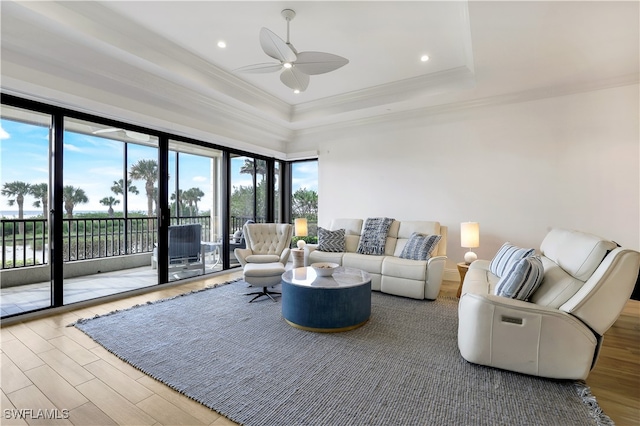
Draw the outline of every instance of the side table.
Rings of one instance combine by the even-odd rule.
[[[457,297],[460,298],[463,284],[465,276],[469,268],[469,264],[464,263],[466,262],[460,262],[462,263],[457,263],[457,268],[459,272],[460,276],[460,282],[459,287],[457,293]]]
[[[294,248],[296,249],[291,249],[291,253],[293,262],[293,268],[305,267],[304,266],[304,249],[300,249]]]

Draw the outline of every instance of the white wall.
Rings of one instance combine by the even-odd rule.
[[[640,250],[640,168],[638,84],[525,102],[481,107],[431,115],[392,124],[369,124],[300,138],[300,145],[310,149],[313,144],[319,151],[319,226],[327,226],[331,218],[384,216],[409,220],[436,220],[449,227],[448,254],[448,269],[455,269],[455,263],[461,261],[465,250],[459,246],[459,226],[462,221],[479,221],[481,233],[479,257],[490,259],[503,242],[510,241],[515,244],[538,248],[549,227],[564,227],[591,232],[616,241],[625,247]]]

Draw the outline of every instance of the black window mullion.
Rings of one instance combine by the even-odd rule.
[[[51,243],[50,256],[51,278],[52,283],[51,288],[51,302],[53,307],[58,307],[63,305],[63,282],[64,278],[63,269],[64,268],[63,249],[63,161],[64,131],[64,116],[56,113],[53,117],[53,123],[51,133],[51,143],[52,148],[50,164],[50,206],[50,221],[51,225],[50,238]]]
[[[168,228],[170,224],[170,212],[168,196],[169,188],[168,179],[169,167],[168,163],[169,145],[168,139],[165,135],[159,136],[158,157],[158,189],[157,212],[156,212],[158,227],[157,225],[158,241],[157,254],[158,282],[161,284],[169,282],[168,269]]]

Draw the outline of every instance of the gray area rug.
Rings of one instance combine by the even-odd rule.
[[[583,382],[548,380],[470,364],[460,356],[457,346],[457,298],[420,301],[373,292],[371,320],[361,328],[343,333],[313,333],[290,327],[281,317],[281,305],[270,300],[247,303],[247,284],[241,281],[208,289],[78,322],[74,325],[117,356],[149,375],[235,421],[247,425],[386,425],[574,425],[613,424],[602,412]]]

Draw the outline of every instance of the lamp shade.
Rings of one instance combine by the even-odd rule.
[[[293,235],[300,237],[307,236],[308,234],[307,219],[305,218],[296,218],[294,222],[294,230],[295,234]]]
[[[479,222],[462,222],[461,225],[461,246],[467,248],[474,248],[479,247]]]

